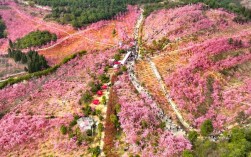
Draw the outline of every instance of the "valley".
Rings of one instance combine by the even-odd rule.
[[[46,17],[54,11],[39,6],[46,2],[40,2],[34,6],[29,4],[6,0],[0,9],[0,14],[6,26],[7,37],[0,39],[1,64],[0,75],[0,156],[70,156],[95,157],[99,156],[118,157],[174,157],[178,156],[187,157],[213,156],[217,157],[230,156],[250,156],[251,110],[251,24],[250,20],[239,19],[240,14],[224,9],[201,3],[187,4],[186,0],[174,2],[155,0],[148,3],[144,1],[127,5],[126,10],[109,19],[100,20],[77,28],[72,25],[71,21],[64,23]],[[49,66],[36,71],[30,71],[31,66],[37,68],[43,55]],[[19,39],[26,46],[19,48],[14,46]],[[9,56],[14,52],[23,52],[22,56],[15,55]],[[49,40],[50,33],[56,36],[56,40]],[[42,31],[48,31],[45,41]],[[29,43],[30,39],[43,44]],[[34,37],[27,36],[36,31]],[[246,1],[238,4],[249,5]],[[148,10],[151,5],[153,10]]]

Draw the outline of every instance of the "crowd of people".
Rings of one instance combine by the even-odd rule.
[[[147,90],[142,86],[140,84],[136,76],[135,75],[134,70],[135,66],[135,62],[138,58],[139,56],[137,52],[136,53],[136,49],[133,49],[129,51],[132,51],[131,55],[128,59],[126,63],[127,68],[128,72],[129,78],[134,86],[140,94],[141,93],[146,93],[146,95],[150,100],[154,100],[153,98]],[[165,129],[170,131],[174,133],[175,134],[179,133],[184,134],[185,134],[185,131],[179,126],[175,124],[174,123],[171,116],[167,116],[162,109],[161,109],[158,116],[162,119],[163,122],[165,122]]]

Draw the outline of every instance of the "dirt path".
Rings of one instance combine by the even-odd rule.
[[[18,14],[22,19],[31,21],[37,24],[42,25],[47,27],[61,32],[67,34],[67,36],[63,38],[62,38],[54,44],[48,47],[43,48],[39,49],[36,50],[39,51],[43,51],[54,48],[55,47],[58,45],[59,45],[63,42],[75,36],[81,35],[79,36],[81,36],[85,39],[96,44],[102,45],[113,46],[115,45],[111,44],[95,41],[86,37],[83,36],[83,32],[84,33],[93,29],[94,28],[89,28],[84,30],[78,31],[72,34],[71,34],[66,31],[56,27],[52,27],[52,26],[45,23],[41,20],[34,20],[29,17],[22,12],[17,8],[15,6],[11,6],[11,7],[14,11],[18,13]]]
[[[163,80],[162,80],[161,76],[158,71],[156,67],[154,62],[152,62],[149,58],[148,60],[149,62],[152,70],[154,73],[163,92],[164,93],[167,100],[174,111],[179,120],[184,127],[189,130],[193,129],[184,119],[177,107],[177,106],[170,96],[168,92],[167,91],[166,87]]]
[[[92,30],[92,28],[90,28],[80,31],[77,32],[73,34],[70,34],[70,35],[63,38],[58,41],[54,44],[48,47],[40,49],[37,49],[37,51],[43,51],[54,48],[55,47],[58,45],[59,45],[63,42],[75,36],[81,35],[79,36],[81,36],[87,40],[95,43],[98,44],[110,46],[114,46],[115,45],[99,42],[95,41],[91,39],[84,37],[82,34],[88,31]]]
[[[135,61],[136,59],[140,59],[141,57],[140,58],[138,54],[139,52],[139,48],[138,50],[136,46],[135,51],[135,53],[133,50],[132,55],[133,53],[135,57],[132,57],[135,59],[127,63],[128,72],[129,76],[131,82],[135,88],[139,93],[146,93],[147,97],[151,100],[153,100],[152,96],[149,94],[148,90],[143,87],[137,78],[135,74],[135,70],[134,69],[135,65]],[[159,108],[160,108],[160,112],[158,114],[159,118],[160,116],[165,123],[166,121],[166,129],[171,131],[172,133],[177,134],[185,134],[185,131],[181,129],[178,129],[178,126],[174,124],[170,118],[169,119],[168,115],[165,115],[163,110],[157,105],[157,103],[154,104]],[[142,26],[143,20],[143,9],[141,15],[139,18],[135,28],[135,34],[134,32],[135,37],[135,41],[136,40],[141,37],[139,35],[140,27]],[[184,123],[187,126],[190,127],[188,124]],[[154,100],[153,102],[155,102]],[[184,120],[182,121],[184,122]]]
[[[21,72],[9,75],[6,76],[6,79],[2,80],[0,80],[0,83],[5,81],[9,79],[10,77],[14,77],[26,74],[28,73],[24,71],[22,72]]]
[[[48,27],[52,29],[57,30],[64,33],[68,35],[69,35],[71,34],[66,31],[55,27],[53,27],[45,23],[41,20],[34,20],[23,13],[17,8],[15,7],[17,6],[10,5],[10,6],[14,11],[18,13],[21,18],[25,20],[23,21],[27,20],[31,21],[40,25],[42,25]]]

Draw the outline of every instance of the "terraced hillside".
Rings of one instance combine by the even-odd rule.
[[[201,4],[197,4],[169,10],[162,10],[152,13],[145,21],[143,28],[143,44],[142,51],[146,53],[155,64],[157,69],[160,74],[171,97],[174,101],[185,119],[195,128],[199,128],[202,122],[206,119],[212,119],[214,127],[218,131],[238,125],[240,121],[239,117],[244,113],[245,117],[240,123],[249,123],[250,117],[250,75],[251,36],[250,23],[238,23],[233,21],[235,15],[220,9],[209,9],[205,6]],[[136,65],[138,69],[145,69],[137,71],[139,78],[147,76],[147,79],[142,79],[142,83],[148,88],[157,99],[165,99],[165,97],[156,94],[161,85],[156,80],[156,75],[154,76],[149,67],[149,58]],[[170,39],[167,43],[163,43],[163,38]],[[158,23],[157,27],[152,23]],[[163,102],[166,106],[169,103]]]

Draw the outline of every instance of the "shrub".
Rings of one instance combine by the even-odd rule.
[[[60,130],[63,135],[67,134],[67,127],[64,125],[63,124],[60,128]]]
[[[77,139],[77,144],[79,147],[82,143],[82,140],[81,139]]]
[[[92,112],[92,110],[90,106],[88,105],[87,105],[83,108],[82,109],[82,110],[85,116],[89,116]]]
[[[236,117],[236,121],[240,124],[242,124],[248,117],[245,113],[244,111],[240,111]]]
[[[234,18],[233,21],[237,23],[243,24],[247,22],[249,20],[247,18],[240,16],[238,16]]]
[[[166,122],[161,122],[160,124],[160,128],[163,130],[166,126]]]
[[[83,50],[76,53],[79,54],[81,56],[87,54],[87,51],[85,50]]]
[[[98,126],[98,131],[101,132],[104,130],[104,127],[102,123],[99,123]]]
[[[112,34],[114,37],[116,35],[116,31],[117,30],[113,29]]]
[[[117,73],[116,71],[116,75],[118,76],[123,74],[123,73],[120,69]]]
[[[125,54],[127,51],[123,49],[119,49],[118,52],[121,54]]]
[[[216,143],[211,141],[207,139],[203,140],[205,141],[197,140],[195,146],[194,145],[195,150],[194,154],[196,155],[194,156],[202,157],[211,156],[209,155],[210,153],[212,157],[213,156],[214,156],[216,155],[212,155],[213,153],[217,148],[217,147]]]
[[[116,115],[112,114],[111,113],[110,118],[111,122],[115,125],[116,128],[119,128],[120,125],[119,124],[118,117]]]
[[[114,57],[115,61],[119,61],[121,57],[121,55],[119,54],[115,54]]]
[[[141,123],[141,127],[144,129],[148,128],[148,123],[144,120],[142,120]]]
[[[233,44],[233,38],[229,38],[228,41],[228,42],[230,45]]]
[[[101,110],[97,109],[95,111],[95,115],[99,115],[97,116],[101,115]]]
[[[194,156],[191,151],[187,150],[184,150],[182,154],[182,157],[194,157]]]
[[[78,127],[75,131],[75,136],[77,139],[77,144],[79,147],[82,143],[82,142],[85,138],[84,134],[81,132],[79,128]]]
[[[99,80],[103,83],[108,83],[110,80],[110,78],[104,74],[103,74],[99,76]]]
[[[201,128],[201,133],[203,136],[207,136],[212,133],[214,129],[212,123],[212,121],[210,120],[206,120],[202,123]]]
[[[72,127],[76,125],[77,123],[77,119],[76,121],[75,119],[71,121],[69,125],[69,127]]]
[[[247,129],[245,131],[245,137],[250,143],[251,141],[251,128]]]
[[[74,115],[74,120],[78,121],[77,120],[81,117],[78,115]]]
[[[127,71],[127,67],[126,66],[122,66],[121,69],[122,72],[126,72]]]
[[[72,131],[68,133],[68,136],[70,139],[74,137],[75,135]]]
[[[120,104],[116,104],[115,107],[115,113],[118,114],[121,110],[121,105]]]
[[[2,112],[1,112],[0,113],[0,119],[6,114]]]
[[[102,96],[102,98],[101,102],[104,106],[106,104],[106,100],[107,101],[105,96]]]
[[[99,115],[99,119],[100,121],[104,120],[104,117],[101,115]]]
[[[242,44],[242,40],[235,40],[234,42],[234,46],[240,47],[244,44]]]
[[[198,134],[196,131],[190,131],[188,134],[188,138],[191,142],[192,143],[193,143],[197,140]]]
[[[86,91],[82,96],[81,100],[85,103],[88,104],[90,104],[92,102],[93,98],[92,94],[88,91]]]
[[[104,72],[108,72],[109,68],[109,66],[105,66],[104,71]]]
[[[97,93],[97,90],[98,92],[101,88],[101,84],[99,83],[90,82],[89,85],[91,88],[91,92],[93,93]]]
[[[88,136],[92,136],[92,130],[90,129],[86,131],[86,135]]]
[[[91,148],[90,147],[89,152],[92,153],[92,157],[98,157],[100,155],[101,151],[100,147],[98,146],[94,147],[96,148]]]

